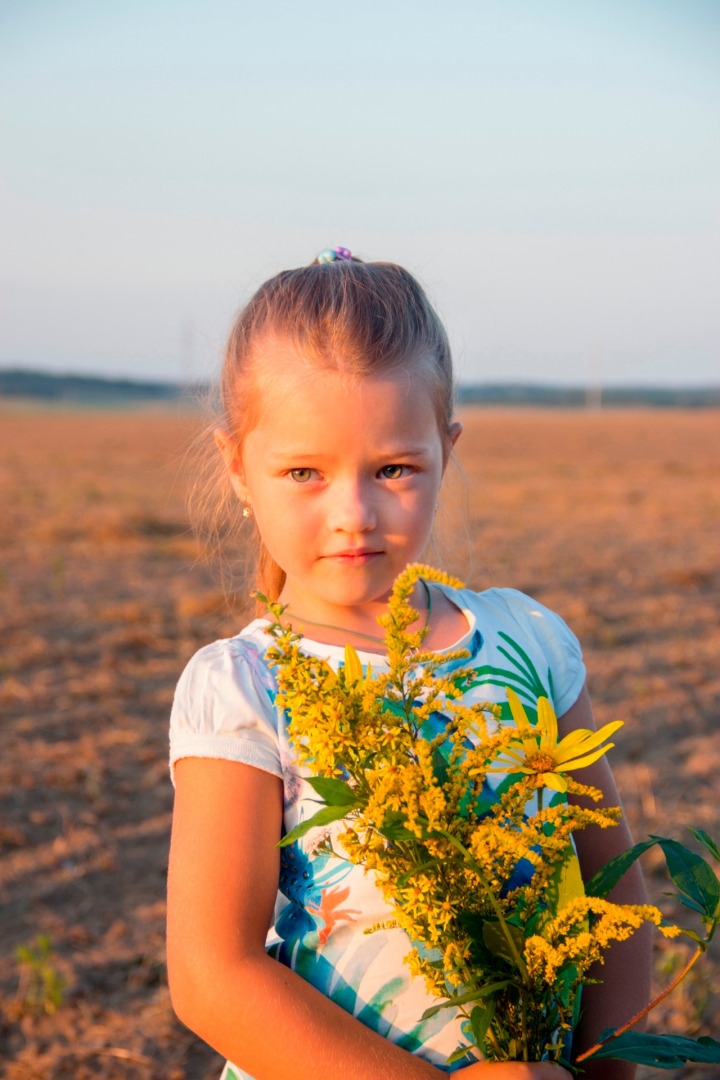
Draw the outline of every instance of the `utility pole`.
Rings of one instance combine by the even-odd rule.
[[[195,382],[195,329],[191,319],[187,319],[183,325],[180,337],[180,377],[183,388],[187,389],[192,387]]]
[[[587,372],[585,396],[585,402],[587,410],[600,410],[602,406],[602,382],[603,350],[600,343],[596,341],[587,351]]]

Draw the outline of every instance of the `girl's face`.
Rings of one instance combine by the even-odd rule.
[[[461,429],[458,423],[448,439],[441,436],[431,393],[420,364],[390,375],[352,378],[310,365],[287,340],[272,339],[262,344],[261,373],[253,392],[259,394],[256,425],[246,436],[239,459],[224,447],[236,492],[251,505],[264,545],[287,576],[281,600],[306,618],[327,619],[335,608],[359,608],[386,600],[396,575],[419,556],[429,538],[447,456]]]

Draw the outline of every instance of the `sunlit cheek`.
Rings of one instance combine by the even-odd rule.
[[[435,504],[434,489],[410,493],[396,504],[393,523],[398,534],[408,534],[414,537],[428,538],[432,529]]]

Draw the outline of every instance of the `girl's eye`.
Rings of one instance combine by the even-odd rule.
[[[298,468],[290,471],[289,475],[295,482],[303,484],[308,482],[312,477],[314,470],[307,468]]]
[[[392,480],[400,479],[402,476],[406,475],[407,467],[402,465],[392,464],[383,467],[380,471],[380,475],[385,479]]]

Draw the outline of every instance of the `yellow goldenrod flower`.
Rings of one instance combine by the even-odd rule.
[[[586,729],[575,729],[558,742],[557,719],[548,699],[540,696],[537,703],[538,717],[536,727],[532,726],[516,693],[508,686],[507,695],[513,718],[520,738],[510,743],[488,771],[519,773],[534,776],[537,786],[545,786],[560,792],[567,792],[568,783],[563,773],[588,766],[600,758],[613,744],[599,745],[624,724],[621,720],[606,724],[596,732]]]
[[[583,896],[573,899],[543,931],[542,935],[533,935],[525,940],[525,958],[531,975],[554,985],[558,972],[570,962],[583,974],[595,963],[603,963],[605,951],[611,942],[626,940],[645,922],[654,923],[665,937],[674,937],[681,933],[680,927],[664,925],[662,913],[655,907],[648,905],[618,905],[603,899]],[[587,929],[587,917],[591,912],[597,918],[591,930]]]

